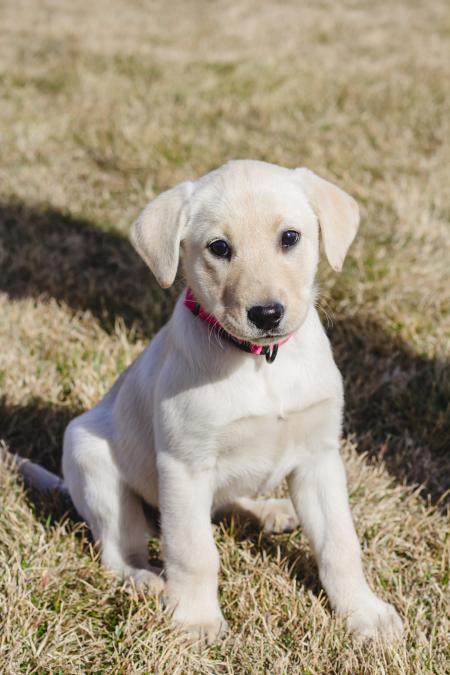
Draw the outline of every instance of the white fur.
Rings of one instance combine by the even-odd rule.
[[[163,589],[163,580],[147,566],[148,525],[142,507],[142,499],[160,509],[166,582],[164,592],[165,603],[176,621],[194,637],[210,642],[227,629],[217,598],[219,560],[211,529],[211,515],[225,509],[245,510],[259,519],[265,529],[277,531],[294,527],[299,519],[316,555],[320,576],[334,610],[347,617],[349,629],[365,637],[380,633],[390,640],[401,632],[401,621],[393,608],[375,597],[365,581],[360,560],[360,551],[349,510],[345,475],[339,453],[343,400],[342,381],[313,303],[312,281],[317,263],[318,228],[304,190],[294,195],[293,180],[286,184],[287,170],[258,163],[237,163],[200,180],[192,198],[191,214],[195,212],[198,226],[189,230],[188,218],[183,224],[183,234],[175,227],[177,241],[185,239],[187,247],[198,240],[209,210],[220,209],[212,194],[218,180],[230,208],[245,216],[245,205],[233,181],[242,169],[259,181],[263,172],[278,215],[282,204],[289,210],[289,224],[302,217],[305,222],[305,266],[311,268],[298,290],[299,304],[287,320],[298,321],[291,339],[280,348],[275,362],[269,365],[263,357],[249,355],[216,336],[208,324],[195,318],[179,300],[170,320],[96,407],[72,421],[65,432],[63,463],[64,478],[74,503],[100,543],[104,565],[158,592]],[[186,274],[207,303],[211,286],[202,270],[194,274],[202,259],[201,246],[186,252]],[[292,505],[286,500],[254,501],[254,497],[275,487],[287,477]],[[275,269],[264,278],[266,292],[272,284],[294,302],[294,291]],[[251,255],[238,259],[241,275],[250,274]],[[237,323],[243,315],[239,305],[233,320],[244,338],[247,327]],[[168,277],[173,273],[173,252],[168,251]],[[165,280],[166,269],[158,269],[159,276]],[[255,266],[253,275],[265,273]]]

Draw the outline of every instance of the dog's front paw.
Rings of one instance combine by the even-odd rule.
[[[167,595],[163,597],[163,602],[165,609],[171,616],[172,621],[183,630],[190,642],[199,643],[202,645],[209,645],[224,636],[228,629],[228,625],[221,612],[219,606],[207,608],[200,603],[190,602],[189,600],[171,595]]]
[[[383,601],[374,595],[370,595],[357,605],[355,609],[346,613],[347,626],[350,632],[356,637],[362,639],[368,639],[379,638],[388,643],[400,638],[403,630],[403,623],[397,612],[393,606]]]
[[[174,618],[172,619],[179,625],[180,625],[191,643],[199,643],[202,645],[210,645],[224,636],[228,629],[228,625],[225,619],[221,615],[212,620],[210,619],[204,620],[200,623],[196,622],[192,623],[180,622]]]

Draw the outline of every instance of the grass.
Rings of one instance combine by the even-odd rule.
[[[346,384],[347,404],[343,450],[348,471],[353,513],[372,587],[395,604],[406,621],[406,639],[394,647],[354,645],[328,608],[303,533],[268,537],[235,523],[215,527],[221,558],[221,601],[232,631],[225,641],[199,654],[172,631],[153,599],[139,597],[116,582],[101,568],[85,528],[63,504],[44,502],[24,489],[7,463],[0,468],[0,672],[9,673],[438,673],[448,672],[448,520],[445,504],[449,478],[450,322],[449,258],[450,182],[450,12],[446,0],[361,2],[200,2],[64,2],[7,0],[1,4],[0,109],[0,436],[8,447],[59,471],[63,428],[70,418],[94,403],[167,318],[182,282],[162,293],[125,239],[128,226],[148,199],[178,181],[199,175],[233,157],[253,157],[291,166],[305,165],[336,181],[357,198],[363,213],[362,228],[341,276],[323,267],[320,273],[320,304]],[[150,543],[150,555],[159,557],[157,541]]]

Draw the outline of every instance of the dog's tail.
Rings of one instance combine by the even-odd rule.
[[[69,493],[67,488],[62,478],[31,461],[16,454],[9,452],[6,448],[4,444],[0,444],[0,459],[16,467],[27,485],[41,492],[55,492],[60,493],[68,497]]]

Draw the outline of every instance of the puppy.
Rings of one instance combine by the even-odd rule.
[[[179,298],[171,318],[136,361],[121,376],[99,404],[70,423],[64,437],[63,468],[65,482],[76,507],[92,529],[106,567],[157,593],[164,591],[164,601],[174,620],[194,638],[210,643],[227,629],[218,601],[219,560],[212,533],[211,517],[219,511],[245,511],[258,519],[267,531],[281,531],[301,524],[310,541],[331,606],[346,619],[350,631],[369,638],[379,634],[390,640],[401,633],[402,623],[394,608],[375,596],[364,578],[358,542],[349,509],[345,475],[339,452],[343,403],[342,380],[314,305],[314,281],[319,255],[319,229],[325,254],[333,269],[340,270],[359,223],[358,205],[348,194],[304,168],[290,170],[261,161],[232,161],[196,181],[182,183],[153,199],[131,228],[131,241],[164,289],[174,283],[181,247],[187,288]],[[166,582],[152,570],[147,563],[148,524],[143,510],[143,501],[160,510]],[[255,495],[274,489],[286,477],[291,499],[254,500]]]

